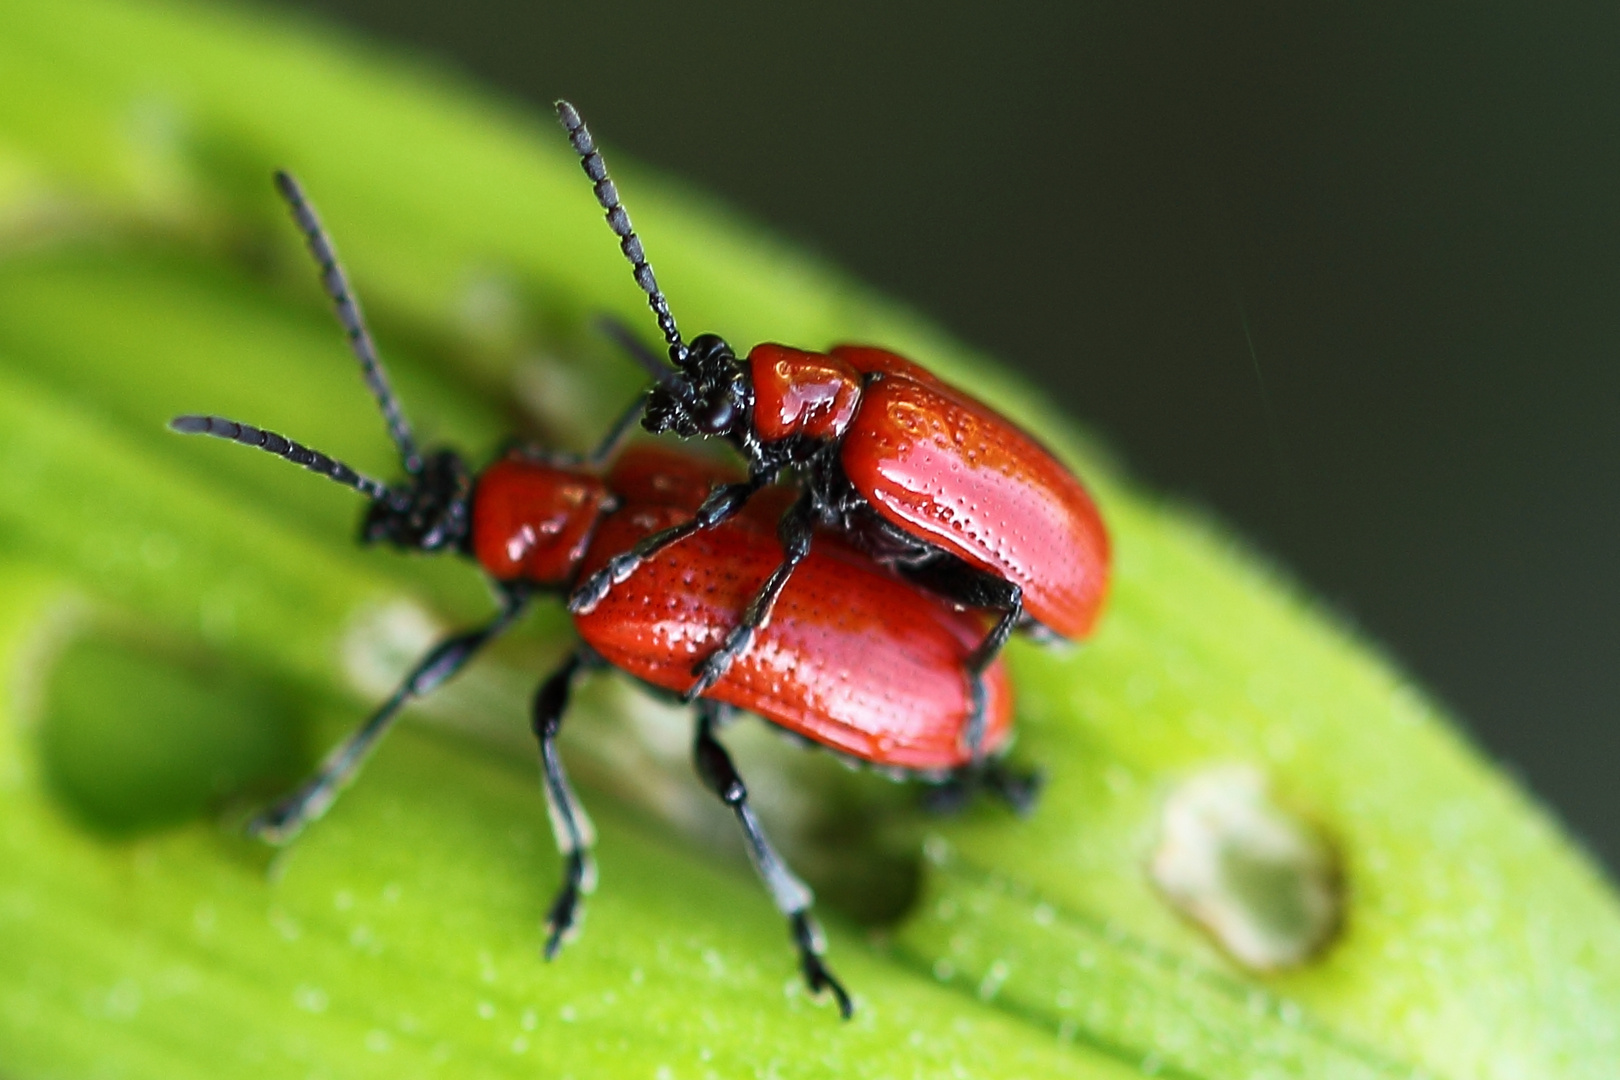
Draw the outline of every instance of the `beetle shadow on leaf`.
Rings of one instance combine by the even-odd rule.
[[[73,820],[108,839],[125,840],[210,816],[232,802],[270,794],[296,776],[304,757],[294,705],[273,683],[213,655],[157,646],[121,633],[97,629],[72,639],[57,653],[45,678],[36,736],[42,773],[48,789]]]

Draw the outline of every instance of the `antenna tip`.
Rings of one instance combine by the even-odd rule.
[[[564,99],[559,99],[554,102],[554,106],[560,121],[570,130],[577,128],[582,122],[578,112],[572,104]]]
[[[278,192],[285,198],[291,200],[301,199],[302,194],[300,186],[291,173],[283,169],[278,169],[273,172],[273,183]]]
[[[170,420],[167,426],[172,431],[183,434],[190,434],[207,433],[211,426],[209,417],[194,415],[181,415]]]

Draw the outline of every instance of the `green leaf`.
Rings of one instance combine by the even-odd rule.
[[[0,9],[0,1065],[6,1077],[245,1075],[845,1076],[1610,1077],[1620,1056],[1620,913],[1605,881],[1538,808],[1461,740],[1398,672],[1206,521],[1142,492],[1027,390],[905,311],[611,153],[618,179],[685,327],[820,345],[847,338],[889,342],[1030,424],[1088,478],[1117,542],[1118,576],[1098,634],[1081,648],[1012,647],[1022,760],[1049,771],[1043,804],[1027,822],[985,805],[951,821],[923,818],[907,790],[740,730],[737,751],[770,826],[822,894],[835,966],[859,998],[850,1025],[801,990],[782,924],[750,874],[726,815],[688,774],[685,719],[610,677],[596,680],[569,719],[564,748],[599,826],[602,879],[580,940],[547,965],[538,927],[557,876],[525,722],[525,697],[566,640],[566,619],[552,609],[412,715],[327,818],[280,856],[241,837],[234,825],[358,719],[434,635],[491,609],[473,569],[356,548],[353,494],[239,449],[170,437],[162,422],[184,410],[239,415],[387,475],[389,446],[267,180],[277,165],[299,172],[344,251],[411,414],[425,433],[485,454],[513,428],[560,445],[583,445],[629,397],[636,373],[590,330],[600,311],[645,321],[645,310],[559,131],[416,65],[240,11],[179,4],[16,0]]]

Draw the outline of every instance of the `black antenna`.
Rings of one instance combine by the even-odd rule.
[[[629,217],[619,199],[616,187],[609,177],[604,163],[584,122],[575,108],[566,100],[558,100],[555,105],[559,119],[567,131],[573,148],[580,157],[583,170],[592,181],[597,200],[606,213],[606,219],[611,229],[620,240],[621,251],[632,266],[636,282],[649,298],[649,303],[670,350],[671,358],[678,364],[684,362],[687,351],[665,297],[658,287],[654,273],[646,259],[641,241],[634,231]]]
[[[365,382],[379,405],[407,473],[415,475],[421,471],[422,463],[413,434],[379,360],[375,344],[339,261],[332,243],[297,181],[287,172],[278,170],[274,175],[275,186],[287,204],[320,270],[323,287],[334,304],[337,317],[347,335],[351,349],[360,364]]]
[[[220,417],[196,415],[182,415],[171,420],[168,425],[171,430],[183,434],[205,434],[264,450],[376,499],[388,494],[387,485],[359,473],[344,463],[275,433]]]

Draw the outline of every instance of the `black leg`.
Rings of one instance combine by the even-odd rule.
[[[584,464],[595,467],[604,466],[617,452],[629,434],[633,430],[645,411],[647,399],[645,393],[640,393],[635,399],[621,414],[610,427],[596,447],[586,454],[582,460]]]
[[[964,667],[970,678],[971,709],[963,741],[972,761],[976,763],[983,760],[983,741],[985,732],[987,703],[983,675],[1005,645],[1012,631],[1023,616],[1021,588],[1011,584],[1010,603],[998,621],[965,662]]]
[[[923,796],[923,805],[931,813],[946,815],[959,813],[979,791],[985,791],[997,797],[1022,818],[1032,812],[1044,782],[1044,775],[1038,771],[1022,771],[1009,768],[1001,761],[989,760],[978,764],[964,766],[955,770],[942,782],[927,789]]]
[[[638,395],[614,421],[597,445],[584,454],[539,447],[516,438],[505,440],[500,449],[500,456],[515,454],[525,460],[553,467],[573,467],[582,466],[593,469],[601,469],[614,457],[645,411],[646,393]]]
[[[728,707],[701,701],[694,745],[695,766],[704,783],[735,813],[744,832],[751,860],[779,910],[789,919],[790,933],[799,952],[801,968],[812,993],[830,992],[834,996],[841,1016],[847,1020],[852,1016],[853,1006],[848,993],[822,962],[827,942],[810,912],[814,893],[796,877],[774,850],[747,801],[747,790],[727,752],[713,733],[721,712]]]
[[[411,671],[396,690],[358,730],[328,754],[320,769],[303,785],[255,817],[248,825],[248,830],[271,843],[287,843],[309,823],[323,815],[343,787],[350,782],[367,755],[392,724],[402,707],[411,699],[425,695],[454,676],[481,648],[509,626],[527,606],[527,592],[507,592],[502,611],[486,626],[454,636],[434,647]]]
[[[622,583],[645,561],[664,549],[696,533],[720,524],[738,512],[750,496],[763,486],[761,481],[751,480],[719,486],[712,490],[691,520],[645,537],[627,552],[616,555],[604,566],[576,586],[568,600],[569,611],[574,614],[587,614],[604,598],[614,585]]]
[[[1021,587],[998,576],[951,559],[937,561],[903,571],[908,579],[964,607],[986,609],[1003,613],[994,626],[964,662],[964,669],[970,680],[970,713],[963,732],[962,744],[975,764],[983,761],[986,699],[983,674],[993,662],[1024,615]]]
[[[594,891],[596,875],[590,851],[594,843],[594,830],[567,778],[555,743],[576,677],[603,663],[588,647],[581,645],[540,685],[533,705],[533,729],[539,743],[543,785],[556,842],[564,864],[563,883],[550,908],[546,922],[547,938],[544,951],[547,959],[553,959],[563,945],[579,931],[581,897]]]
[[[605,315],[599,317],[596,322],[597,327],[609,337],[657,382],[666,384],[676,372],[670,365],[668,355],[662,356],[647,348],[626,323],[614,316]]]
[[[733,662],[748,649],[757,631],[767,624],[774,606],[794,570],[807,556],[810,550],[816,499],[806,490],[779,521],[778,534],[784,554],[783,562],[776,568],[750,602],[739,624],[731,631],[718,649],[693,669],[698,681],[683,695],[684,700],[691,702],[702,696],[723,676]]]

